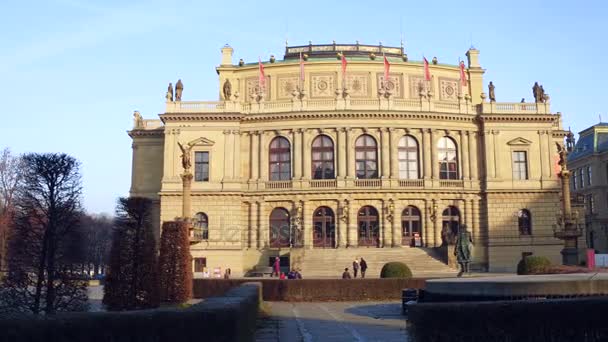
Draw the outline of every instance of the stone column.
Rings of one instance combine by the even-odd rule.
[[[463,208],[464,214],[464,219],[463,221],[466,225],[470,233],[472,230],[472,208],[469,201],[466,199],[461,200],[461,202]]]
[[[259,178],[259,155],[260,135],[260,131],[250,132],[251,142],[251,154],[250,177],[250,181],[257,181]]]
[[[234,138],[234,147],[233,168],[233,178],[239,180],[241,179],[241,132],[237,130],[233,130],[235,131],[232,131]]]
[[[435,216],[435,218],[433,222],[434,240],[435,245],[433,246],[437,247],[441,245],[442,241],[441,237],[442,223],[442,213],[443,209],[442,208],[441,203],[439,200],[435,200],[431,203]]]
[[[307,249],[312,249],[314,245],[313,242],[313,225],[312,218],[313,212],[310,204],[305,201],[302,201],[302,213],[303,217],[302,220],[303,224],[304,240],[304,247]]]
[[[431,152],[431,160],[432,178],[435,179],[439,179],[439,169],[438,162],[439,164],[438,155],[437,143],[438,141],[438,135],[441,133],[436,130],[433,130],[431,134],[431,142],[430,146]]]
[[[346,144],[346,128],[338,128],[337,131],[337,144],[335,149],[337,153],[338,159],[337,167],[338,173],[338,177],[336,178],[343,179],[346,177],[346,168],[347,164],[346,159],[346,149],[347,151]]]
[[[487,154],[486,157],[486,173],[487,171],[486,177],[490,179],[496,179],[495,166],[494,145],[493,134],[491,130],[487,130],[489,131],[485,131],[484,140],[485,149]]]
[[[469,202],[469,211],[471,216],[470,221],[470,229],[474,244],[478,244],[479,237],[479,233],[477,227],[477,222],[478,216],[477,218],[478,213],[476,209],[476,200],[472,198]]]
[[[233,170],[233,164],[232,160],[234,155],[230,150],[234,144],[230,141],[232,137],[231,130],[223,130],[224,142],[224,158],[223,177],[222,182],[233,178],[232,174]]]
[[[303,170],[304,178],[308,180],[312,179],[311,175],[312,171],[310,170],[312,169],[310,141],[311,131],[309,130],[304,130],[302,141],[303,147],[302,151],[303,155]]]
[[[355,157],[354,159],[355,154],[353,145],[352,141],[354,133],[352,128],[349,127],[345,129],[346,139],[346,147],[345,145],[346,153],[346,162],[347,178],[353,179],[355,176]]]
[[[478,167],[477,158],[478,154],[477,139],[477,132],[473,131],[474,132],[469,132],[468,137],[469,152],[470,162],[470,175],[473,180],[478,180],[479,177],[478,172]]]
[[[390,176],[390,150],[389,133],[387,128],[380,128],[381,138],[381,160],[382,170],[381,179],[388,179]]]
[[[397,179],[399,178],[398,161],[398,143],[399,137],[397,137],[395,133],[395,129],[391,127],[392,128],[388,128],[389,133],[390,151],[390,178]]]
[[[254,246],[255,242],[255,235],[254,231],[255,223],[255,204],[252,202],[246,202],[247,206],[248,206],[247,211],[247,222],[248,226],[247,233],[247,248],[251,248]]]
[[[553,166],[554,168],[554,162],[552,156],[554,156],[556,152],[556,148],[555,144],[551,142],[552,138],[552,136],[551,131],[546,131],[546,136],[545,138],[547,142],[547,157],[546,157],[548,168],[547,173],[548,173],[547,177],[550,178],[556,178],[557,176],[554,171]],[[529,164],[530,164],[529,158],[532,156],[527,156],[528,160],[528,163]],[[528,166],[528,175],[530,175],[530,171]]]
[[[401,245],[401,236],[400,232],[401,222],[401,215],[399,215],[399,212],[395,203],[393,203],[392,217],[391,224],[391,239],[390,237],[392,247],[397,247]]]
[[[495,174],[496,178],[502,179],[505,176],[502,174],[502,170],[499,166],[503,159],[502,158],[502,151],[501,146],[497,143],[499,131],[498,130],[494,130],[493,132],[492,130],[493,136],[494,158],[494,162]]]
[[[269,238],[270,234],[269,229],[270,229],[269,224],[269,214],[266,209],[267,205],[264,201],[258,201],[258,242],[259,248],[267,248],[269,245]]]
[[[259,175],[259,179],[262,181],[269,181],[269,163],[268,158],[270,138],[270,132],[264,132],[260,135],[259,156],[260,154]]]
[[[187,170],[184,170],[184,174],[182,174],[183,185],[182,198],[182,218],[187,219],[191,218],[191,185],[193,177],[188,168]]]
[[[302,178],[302,138],[302,129],[297,129],[291,130],[292,134],[293,147],[292,147],[294,159],[294,173],[293,178],[298,180]]]
[[[469,155],[468,138],[469,132],[467,131],[460,131],[461,140],[461,144],[460,149],[462,157],[462,177],[465,181],[470,179],[469,168]]]
[[[358,247],[357,216],[357,212],[353,202],[351,200],[348,205],[349,205],[348,224],[348,232],[347,236],[348,240],[348,245],[351,247]]]
[[[422,134],[423,146],[423,152],[421,155],[423,162],[424,167],[423,168],[423,179],[429,179],[432,177],[431,164],[432,161],[431,158],[432,151],[431,144],[432,131],[429,129],[421,129]]]
[[[420,219],[424,221],[422,229],[423,229],[423,234],[424,244],[426,247],[430,247],[435,246],[434,234],[433,229],[433,224],[431,219],[432,201],[425,199],[424,202],[424,208],[423,217]]]

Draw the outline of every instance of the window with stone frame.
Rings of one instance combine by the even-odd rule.
[[[195,176],[194,180],[196,181],[205,182],[209,181],[209,152],[195,152]]]
[[[574,172],[578,172],[578,180],[579,188],[584,188],[584,172],[583,168],[580,168]]]
[[[587,180],[587,185],[590,186],[592,185],[592,170],[590,165],[588,165],[586,166]]]
[[[208,218],[206,214],[201,212],[200,212],[195,215],[194,233],[198,239],[203,240],[208,240],[209,236],[208,223]]]
[[[576,174],[576,170],[574,170],[574,171],[571,175],[571,181],[573,190],[576,190],[577,188],[577,183],[576,178],[577,180]]]
[[[271,142],[269,150],[269,180],[274,181],[287,180],[291,180],[291,152],[290,143],[285,137],[276,137]]]
[[[595,214],[595,203],[594,196],[593,194],[589,194],[585,196],[585,201],[587,212],[589,215]]]
[[[451,138],[447,137],[443,137],[439,139],[437,147],[438,149],[439,175],[440,179],[459,179],[458,166],[458,156],[455,142]]]
[[[207,267],[206,261],[206,257],[197,257],[195,258],[194,259],[194,272],[200,273],[204,272],[206,267]]]
[[[398,147],[399,178],[404,179],[419,179],[418,144],[416,140],[410,135],[406,135],[399,140]]]
[[[519,234],[522,235],[527,236],[532,235],[532,220],[530,211],[526,209],[522,209],[518,211],[518,226]]]
[[[528,180],[527,155],[527,151],[512,151],[512,159],[513,179],[518,180]]]
[[[312,179],[335,179],[334,158],[334,145],[332,139],[325,135],[319,135],[314,140],[312,146]]]
[[[378,178],[378,156],[376,140],[371,135],[364,134],[357,138],[355,145],[355,155],[356,177],[359,179],[373,179]]]

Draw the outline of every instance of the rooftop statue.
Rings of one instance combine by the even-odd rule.
[[[173,98],[174,94],[173,91],[173,87],[172,83],[169,83],[168,89],[166,95],[167,102],[173,102]]]
[[[489,96],[490,102],[496,102],[495,95],[495,86],[494,86],[492,81],[490,81],[488,86],[489,92]]]
[[[183,86],[181,79],[179,79],[175,87],[175,100],[177,101],[181,101],[182,98]]]
[[[134,116],[134,129],[139,129],[144,128],[144,124],[143,119],[139,111],[134,111],[133,118]]]
[[[232,87],[230,82],[227,78],[223,86],[223,91],[224,99],[227,101],[231,100],[232,92]]]
[[[538,103],[542,101],[542,97],[541,88],[538,83],[539,82],[535,82],[533,88],[532,87],[533,92],[534,100],[535,98],[535,103]]]

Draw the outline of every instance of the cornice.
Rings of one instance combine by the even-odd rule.
[[[519,122],[523,121],[540,122],[553,122],[559,117],[551,114],[481,114],[477,116],[481,122]]]
[[[138,137],[163,137],[164,135],[164,126],[163,128],[151,130],[144,130],[136,129],[129,131],[127,131],[127,133],[131,138]]]

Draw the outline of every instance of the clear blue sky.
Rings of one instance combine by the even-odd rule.
[[[286,35],[292,45],[341,41],[399,46],[401,20],[406,50],[411,59],[437,56],[440,62],[457,63],[472,43],[481,51],[480,62],[486,70],[485,81],[495,83],[497,101],[518,102],[521,98],[532,99],[531,86],[536,81],[541,82],[552,100],[552,110],[564,113],[564,125],[576,132],[598,122],[598,113],[608,122],[608,107],[603,102],[606,97],[606,78],[608,5],[601,1],[317,1],[180,1],[54,0],[24,1],[3,2],[0,13],[0,92],[2,124],[0,148],[9,147],[15,152],[67,152],[82,161],[85,206],[91,212],[112,212],[117,198],[128,194],[131,168],[131,142],[125,131],[131,128],[133,110],[140,110],[144,118],[154,118],[164,109],[164,95],[167,84],[181,78],[185,86],[183,100],[215,100],[219,91],[214,67],[220,62],[220,48],[228,42],[235,50],[234,63],[241,57],[250,62],[274,54],[281,59]]]

